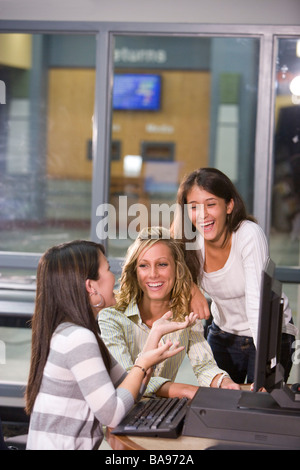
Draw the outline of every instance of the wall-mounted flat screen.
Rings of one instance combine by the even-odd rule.
[[[113,95],[113,110],[120,110],[151,111],[157,111],[160,109],[161,93],[161,76],[150,74],[115,74],[114,78]]]

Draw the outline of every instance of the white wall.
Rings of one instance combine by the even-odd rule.
[[[20,0],[0,0],[0,20],[41,20],[100,21],[155,22],[202,23],[222,23],[296,25],[300,25],[300,0],[146,0]]]

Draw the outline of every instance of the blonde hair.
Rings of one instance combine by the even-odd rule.
[[[170,309],[173,313],[173,319],[177,321],[182,321],[189,312],[189,304],[191,297],[192,277],[184,259],[184,255],[180,242],[171,237],[169,230],[163,227],[147,227],[140,232],[136,240],[128,249],[124,264],[120,281],[120,289],[116,296],[117,303],[115,308],[121,311],[125,311],[130,302],[133,301],[138,304],[142,300],[143,292],[139,285],[137,278],[137,261],[142,251],[150,248],[155,244],[159,242],[163,242],[170,248],[175,264],[175,282],[171,292]]]

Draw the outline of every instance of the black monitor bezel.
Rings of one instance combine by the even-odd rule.
[[[276,388],[281,387],[284,378],[282,372],[282,367],[280,364],[280,359],[282,328],[283,303],[282,298],[282,284],[274,277],[275,273],[275,263],[268,257],[262,272],[260,295],[260,302],[258,328],[258,333],[256,349],[256,355],[254,379],[254,391],[256,392],[263,388],[269,392]]]

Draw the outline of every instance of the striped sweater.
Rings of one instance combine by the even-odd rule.
[[[40,389],[36,399],[30,421],[27,449],[32,450],[68,450],[90,450],[98,448],[103,438],[102,425],[115,427],[134,404],[134,400],[130,392],[122,388],[115,389],[122,381],[127,373],[113,358],[110,375],[106,370],[96,339],[93,333],[87,329],[67,322],[59,326],[53,335]]]

